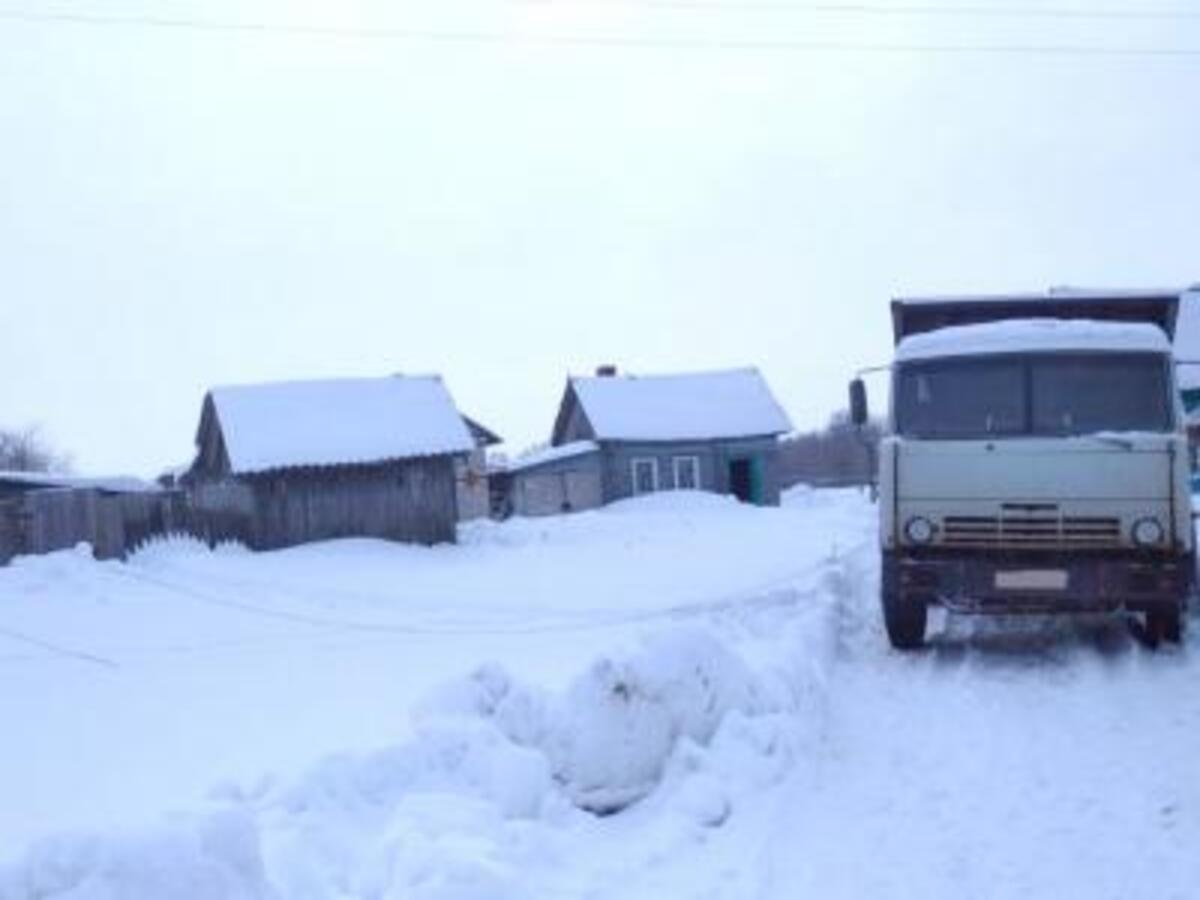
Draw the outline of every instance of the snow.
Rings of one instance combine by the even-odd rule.
[[[396,376],[380,378],[356,378],[219,387],[211,392],[234,474],[243,474],[290,467],[369,463],[405,458],[470,452],[476,444],[439,376]]]
[[[1032,292],[992,295],[940,295],[897,298],[897,302],[910,306],[935,305],[966,302],[979,303],[1006,303],[1016,301],[1037,301],[1061,299],[1068,300],[1087,300],[1140,299],[1153,300],[1179,297],[1187,291],[1177,287],[1149,288],[1106,288],[1059,286],[1042,293]]]
[[[599,451],[599,445],[593,441],[583,440],[546,448],[524,455],[507,463],[504,467],[506,471],[513,472],[522,471],[559,461],[593,453]]]
[[[1199,660],[1188,647],[1151,654],[1111,619],[979,621],[935,614],[929,651],[909,656],[888,649],[877,609],[876,511],[860,493],[791,490],[782,509],[758,509],[710,495],[671,492],[567,517],[471,524],[457,547],[417,548],[351,540],[264,554],[171,541],[152,546],[128,564],[95,562],[73,552],[19,560],[0,574],[0,721],[10,724],[0,756],[0,898],[275,900],[330,898],[713,898],[1190,897],[1200,882]]]
[[[1170,353],[1170,342],[1158,327],[1144,323],[1120,323],[1086,320],[1022,319],[948,327],[903,338],[897,347],[895,357],[897,362],[953,356],[1002,353],[1052,351],[1116,351]]]
[[[576,377],[571,379],[571,384],[598,440],[703,440],[780,434],[791,430],[791,423],[759,372],[752,368],[734,370],[647,376]]]

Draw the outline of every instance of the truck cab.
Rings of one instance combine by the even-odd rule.
[[[878,457],[882,608],[890,642],[906,650],[924,643],[929,605],[975,614],[1128,612],[1141,616],[1150,641],[1178,641],[1195,570],[1188,444],[1175,376],[1172,341],[1179,297],[1173,294],[1057,294],[1026,297],[944,298],[893,301],[895,342],[888,420]],[[852,419],[866,421],[865,389],[858,379],[851,388]]]

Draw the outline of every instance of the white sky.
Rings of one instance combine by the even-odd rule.
[[[269,379],[441,371],[462,409],[521,446],[548,436],[565,376],[611,361],[632,372],[759,364],[798,427],[814,427],[843,405],[846,380],[858,366],[886,361],[891,346],[886,302],[894,294],[1039,290],[1054,284],[1156,286],[1200,281],[1200,58],[803,51],[727,46],[743,42],[1200,48],[1200,19],[1154,20],[815,12],[801,0],[713,8],[642,0],[441,0],[424,4],[350,2],[12,2],[2,8],[507,35],[501,43],[0,21],[0,426],[35,424],[84,471],[151,473],[188,459],[203,392],[208,385]],[[725,41],[724,49],[539,44],[554,35],[618,35],[667,41]],[[1105,10],[1137,10],[1134,0],[1114,0]]]

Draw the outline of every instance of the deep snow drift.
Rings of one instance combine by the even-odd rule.
[[[1200,883],[1199,665],[1189,648],[1150,655],[1110,621],[936,622],[930,651],[909,657],[889,651],[877,618],[874,510],[859,494],[799,492],[779,510],[757,510],[701,495],[660,496],[578,516],[471,526],[458,547],[426,550],[355,541],[263,555],[164,543],[123,566],[66,553],[0,570],[0,721],[20,724],[0,753],[0,898],[505,898],[1194,896]]]

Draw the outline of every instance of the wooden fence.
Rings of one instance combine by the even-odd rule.
[[[187,494],[181,490],[138,494],[112,494],[93,489],[61,488],[35,491],[0,503],[0,566],[21,554],[42,554],[71,548],[84,541],[90,544],[97,559],[123,558],[142,543],[154,537],[175,534],[190,535],[211,544],[232,540],[245,542],[248,537],[248,524],[244,518],[195,507]]]

